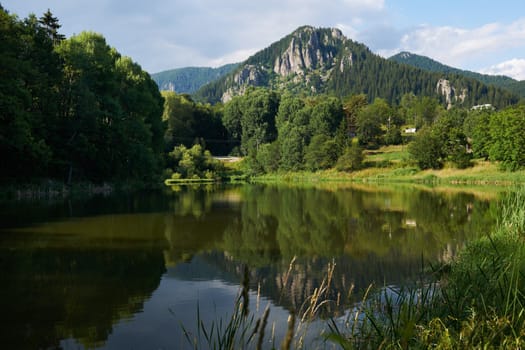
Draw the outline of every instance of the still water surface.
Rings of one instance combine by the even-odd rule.
[[[497,218],[498,196],[409,187],[368,187],[294,188],[278,186],[244,185],[221,187],[184,187],[170,194],[145,194],[125,197],[93,198],[85,201],[42,203],[5,203],[0,205],[0,311],[0,342],[8,349],[171,349],[192,348],[183,335],[181,324],[190,331],[195,329],[198,309],[203,322],[209,323],[231,314],[244,269],[248,268],[250,280],[250,310],[259,314],[270,303],[270,325],[274,325],[277,345],[285,330],[288,311],[298,309],[326,275],[328,262],[336,262],[333,281],[334,291],[344,294],[353,287],[355,297],[347,300],[347,307],[372,283],[378,286],[403,284],[418,277],[423,264],[449,261],[467,241],[489,232]],[[291,276],[286,281],[286,274],[294,257]]]

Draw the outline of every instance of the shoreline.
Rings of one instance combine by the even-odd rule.
[[[274,173],[250,177],[252,182],[270,183],[275,182],[341,182],[364,183],[404,183],[438,185],[455,185],[459,186],[470,185],[484,186],[488,185],[493,186],[508,186],[525,184],[525,170],[510,172],[497,169],[497,165],[484,162],[481,164],[475,164],[472,168],[462,169],[445,168],[438,170],[420,170],[414,167],[396,167],[382,168],[372,167],[363,169],[353,172],[344,172],[333,170],[326,170],[315,172],[299,171],[301,172]]]

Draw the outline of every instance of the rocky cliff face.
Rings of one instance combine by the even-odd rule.
[[[459,90],[452,86],[449,80],[445,79],[440,79],[436,86],[436,92],[441,95],[445,97],[448,109],[452,108],[453,104],[457,102],[463,103],[467,96],[467,89],[464,88]]]
[[[292,74],[305,75],[309,70],[313,70],[325,67],[330,68],[334,66],[335,60],[336,50],[331,49],[330,44],[337,40],[341,41],[345,40],[342,33],[339,29],[332,29],[330,34],[325,33],[323,34],[311,27],[306,27],[301,30],[294,33],[289,46],[286,51],[276,58],[273,69],[275,73],[281,76],[287,76]]]
[[[247,64],[243,66],[237,71],[233,77],[234,85],[226,90],[222,97],[222,101],[225,103],[229,101],[236,95],[242,95],[246,90],[247,86],[260,86],[265,85],[266,81],[266,74],[265,70],[261,67],[254,65]]]

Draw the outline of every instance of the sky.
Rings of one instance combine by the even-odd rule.
[[[108,0],[0,0],[2,7],[24,19],[30,12],[40,16],[49,8],[62,25],[61,32],[68,37],[86,31],[94,31],[103,35],[109,45],[114,47],[122,54],[130,57],[150,73],[190,66],[207,66],[216,67],[227,63],[240,62],[303,25],[319,27],[338,27],[349,38],[367,45],[374,53],[387,57],[405,51],[427,56],[450,66],[490,74],[504,74],[519,80],[525,80],[525,1],[518,0],[346,0]]]

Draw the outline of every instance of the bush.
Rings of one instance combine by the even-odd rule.
[[[327,169],[333,167],[337,159],[337,147],[335,141],[326,135],[321,134],[313,137],[311,141],[306,150],[305,157],[305,161],[306,169],[313,171],[321,169]]]
[[[423,128],[418,133],[413,142],[409,144],[408,150],[410,155],[421,169],[440,169],[443,165],[443,146],[441,140],[428,128]]]
[[[355,138],[352,142],[351,146],[347,148],[343,155],[339,158],[336,165],[336,169],[340,171],[353,171],[358,170],[362,168],[363,160],[364,158],[362,149]]]
[[[203,149],[201,145],[197,144],[191,148],[187,148],[183,145],[174,147],[173,151],[169,153],[169,164],[176,172],[171,176],[180,176],[177,178],[204,178],[207,171],[214,173],[220,172],[223,168],[222,163],[214,158],[209,151]]]

